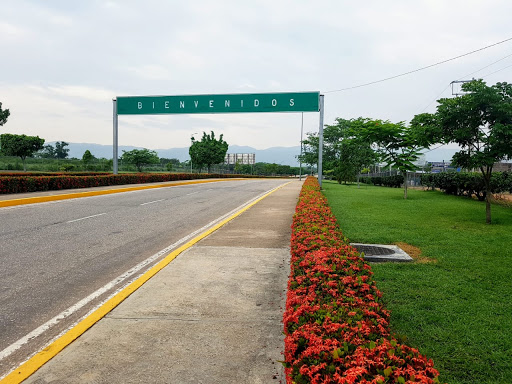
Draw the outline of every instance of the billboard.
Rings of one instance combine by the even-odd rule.
[[[247,165],[251,165],[255,164],[255,154],[253,153],[235,153],[229,154],[230,153],[226,154],[224,163],[229,165],[242,164]]]

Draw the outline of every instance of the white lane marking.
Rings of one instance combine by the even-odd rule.
[[[10,206],[0,207],[0,212],[4,210],[21,209],[29,209],[41,207],[52,204],[62,204],[79,200],[101,198],[105,198],[116,197],[117,193],[113,194],[109,194],[92,196],[83,196],[74,198],[59,200],[26,204]],[[120,193],[127,194],[142,193],[150,191],[158,190],[170,187],[163,187],[159,188],[145,189],[139,190],[118,192]],[[175,185],[171,188],[189,188],[192,186],[188,184],[181,185]],[[249,180],[249,179],[245,182],[255,182],[258,180]],[[198,191],[191,194],[200,193],[202,191]],[[212,188],[204,191],[214,190]]]
[[[164,199],[161,199],[157,200],[144,203],[141,203],[140,206],[142,206],[155,203],[160,202],[166,200]]]
[[[28,334],[18,340],[0,352],[0,360],[5,358],[26,344],[32,339],[39,336],[62,320],[70,316],[91,301],[100,296],[122,282],[126,281],[124,285],[120,287],[108,297],[91,310],[85,317],[103,305],[103,304],[122,290],[136,278],[126,280],[146,266],[161,257],[169,253],[178,246],[208,229],[221,221],[237,212],[266,194],[280,187],[280,185],[276,187],[266,191],[244,203],[238,207],[218,218],[158,252],[110,282],[93,293],[62,312]],[[50,344],[63,334],[67,332],[75,323],[50,341],[46,346]]]
[[[196,194],[202,191],[197,191],[195,192],[194,192],[186,194],[186,196],[188,196]]]
[[[104,215],[106,215],[106,213],[100,213],[102,214],[98,214],[85,217],[73,220],[67,221],[67,223],[72,223],[96,217]]]

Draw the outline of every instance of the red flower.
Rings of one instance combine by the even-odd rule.
[[[397,382],[420,383],[437,383],[438,372],[433,368],[433,363],[414,349],[400,344],[390,336],[389,323],[389,311],[385,309],[380,301],[382,294],[377,288],[372,276],[371,268],[348,242],[341,232],[324,196],[320,192],[316,178],[308,177],[303,186],[292,223],[291,250],[291,267],[285,311],[283,319],[285,332],[285,370],[288,383],[393,383]]]

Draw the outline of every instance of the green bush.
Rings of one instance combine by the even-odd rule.
[[[458,173],[452,173],[422,174],[421,179],[422,185],[432,189],[437,188],[448,194],[459,196],[474,196],[481,201],[485,200],[486,194],[484,181],[482,175],[478,173]],[[494,193],[512,192],[512,174],[509,172],[497,172],[492,174],[491,181],[491,192]]]
[[[0,174],[0,194],[17,193],[40,191],[69,189],[93,187],[114,185],[133,184],[197,179],[220,178],[237,178],[241,175],[221,174],[208,174],[160,173],[117,174],[119,175],[101,173],[79,173],[57,174],[11,173],[13,174]],[[258,176],[244,176],[245,178]]]
[[[362,177],[361,179],[362,183],[371,184],[378,186],[383,186],[387,187],[400,188],[404,181],[403,175],[394,175],[392,176],[382,176]]]

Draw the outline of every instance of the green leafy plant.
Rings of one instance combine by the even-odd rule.
[[[398,341],[391,333],[389,327],[389,312],[383,304],[381,292],[377,289],[371,268],[348,242],[341,232],[316,179],[309,176],[303,186],[293,219],[291,242],[291,268],[284,319],[285,337],[285,369],[288,383],[439,383],[438,374],[431,361],[414,349]]]
[[[152,164],[158,164],[160,161],[155,151],[149,150],[145,148],[141,150],[136,149],[129,151],[123,151],[122,160],[127,163],[132,164],[137,168],[138,172],[142,172],[144,166]]]

